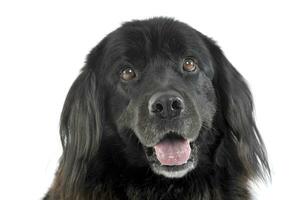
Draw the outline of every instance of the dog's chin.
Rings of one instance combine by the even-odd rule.
[[[190,141],[188,145],[189,145],[189,154],[185,160],[181,162],[173,163],[172,162],[167,164],[166,163],[162,163],[162,159],[160,162],[160,157],[158,160],[158,155],[156,155],[156,153],[155,146],[151,147],[144,147],[146,157],[150,166],[152,170],[155,174],[161,175],[167,178],[182,178],[195,168],[197,164],[197,149],[194,141]],[[186,139],[182,138],[185,142]]]
[[[194,160],[193,159],[189,159],[187,162],[187,163],[181,165],[169,166],[161,165],[160,163],[154,162],[150,163],[150,165],[154,173],[159,174],[157,175],[162,175],[167,178],[181,178],[183,177],[195,168],[196,164]]]

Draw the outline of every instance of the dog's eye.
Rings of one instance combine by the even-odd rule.
[[[186,71],[191,72],[196,70],[197,65],[195,61],[191,58],[186,58],[183,63],[183,69]]]
[[[122,70],[120,75],[121,79],[126,80],[124,81],[128,81],[134,79],[136,76],[135,71],[131,68],[129,67],[127,68],[123,70]]]

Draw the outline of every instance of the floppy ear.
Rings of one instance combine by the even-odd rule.
[[[265,180],[265,177],[270,175],[269,165],[268,164],[265,146],[260,135],[255,123],[253,115],[253,102],[251,93],[244,79],[226,58],[220,48],[215,43],[215,42],[205,36],[202,36],[211,54],[214,63],[215,73],[213,82],[219,100],[218,104],[225,125],[229,130],[225,133],[226,137],[230,138],[236,146],[236,150],[239,158],[245,171],[249,177],[259,177]]]
[[[60,164],[56,174],[55,180],[51,190],[56,194],[60,194],[60,197],[53,197],[53,199],[81,199],[80,195],[82,190],[85,190],[84,185],[86,178],[88,165],[92,159],[96,156],[100,146],[103,129],[104,96],[103,85],[103,79],[99,77],[102,73],[103,68],[103,58],[108,37],[106,37],[95,47],[91,51],[88,55],[86,61],[86,65],[81,69],[81,73],[74,82],[71,87],[66,98],[61,115],[60,124],[60,133],[63,149],[63,153],[60,160]]]
[[[102,128],[101,114],[102,110],[102,96],[99,96],[97,90],[97,81],[94,72],[90,69],[84,68],[81,73],[72,85],[66,98],[61,116],[60,128],[60,132],[63,149],[63,154],[61,158],[61,162],[59,168],[59,174],[61,182],[61,186],[65,193],[74,194],[74,190],[79,190],[81,185],[85,179],[87,167],[87,165],[96,153],[100,145]]]

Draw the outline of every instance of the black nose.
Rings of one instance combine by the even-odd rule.
[[[180,95],[175,92],[159,92],[161,93],[156,93],[150,98],[149,103],[149,113],[163,119],[171,119],[175,117],[179,116],[184,109],[184,105],[183,100],[180,96]]]

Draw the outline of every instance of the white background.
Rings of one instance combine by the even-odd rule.
[[[142,19],[154,16],[169,16],[185,22],[202,32],[217,40],[229,59],[248,81],[254,96],[258,126],[267,146],[273,177],[272,183],[267,185],[260,184],[255,192],[258,200],[300,199],[301,165],[300,117],[301,57],[300,53],[301,43],[301,7],[297,1],[200,1],[156,1],[94,1],[0,1],[0,144],[0,199],[7,200],[27,199],[26,200],[40,199],[51,184],[61,151],[58,129],[61,109],[68,90],[83,65],[87,52],[107,34],[119,26],[122,22],[133,19]]]

